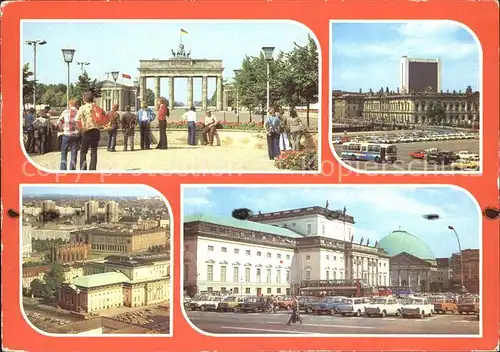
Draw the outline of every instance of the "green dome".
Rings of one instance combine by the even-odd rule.
[[[421,259],[429,261],[434,261],[435,257],[430,249],[422,240],[411,234],[405,231],[397,230],[386,236],[379,241],[378,246],[388,252],[389,256],[394,256],[400,253],[405,252]]]

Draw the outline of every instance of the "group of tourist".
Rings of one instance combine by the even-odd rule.
[[[281,112],[274,108],[270,108],[268,111],[268,115],[264,125],[267,135],[268,155],[270,160],[274,160],[280,155],[282,151],[293,150],[301,150],[300,141],[305,131],[305,127],[295,110],[291,110],[289,116],[286,116]]]
[[[53,131],[53,127],[50,122],[50,107],[47,106],[37,115],[34,108],[24,111],[24,121],[25,131],[27,135],[26,147],[26,151],[31,154],[32,153],[44,154],[51,151],[51,138]]]

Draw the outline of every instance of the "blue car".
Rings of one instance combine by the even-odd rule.
[[[322,314],[329,314],[333,315],[337,313],[338,307],[338,306],[344,297],[336,296],[334,297],[328,297],[326,298],[315,307],[315,313],[319,315]]]

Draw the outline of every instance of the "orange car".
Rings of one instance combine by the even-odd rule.
[[[291,308],[293,305],[293,298],[289,296],[283,296],[278,298],[278,307],[281,309],[291,309]]]
[[[457,306],[455,302],[451,299],[447,299],[446,297],[442,296],[438,296],[434,297],[430,297],[430,299],[434,306],[434,312],[438,313],[442,313],[447,314],[445,313],[450,312],[454,313],[457,309]]]

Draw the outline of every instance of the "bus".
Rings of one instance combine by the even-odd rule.
[[[364,161],[387,162],[394,163],[397,159],[397,147],[392,144],[387,144],[364,142],[348,142],[342,144],[341,159],[345,160],[345,159],[354,161],[359,160]]]

